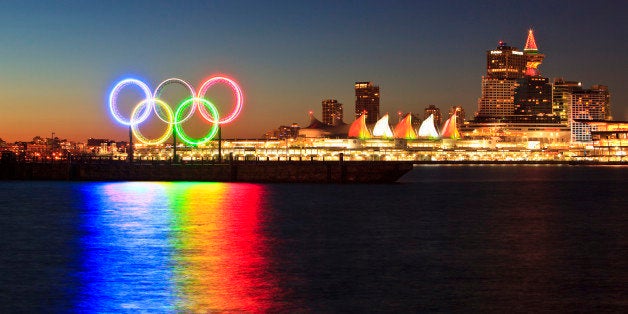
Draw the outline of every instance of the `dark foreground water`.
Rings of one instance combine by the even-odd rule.
[[[568,311],[585,312],[628,312],[628,167],[512,166],[420,166],[395,185],[348,185],[116,182],[95,183],[73,182],[0,182],[0,312],[240,312],[449,312],[453,311],[510,312]]]

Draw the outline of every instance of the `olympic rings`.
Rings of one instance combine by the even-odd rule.
[[[129,120],[128,122],[122,118],[120,114],[117,109],[117,100],[120,89],[128,85],[135,85],[139,87],[144,92],[145,98],[149,100],[153,98],[149,88],[144,82],[134,79],[125,79],[116,84],[112,90],[109,97],[109,107],[112,114],[115,119],[122,124],[126,125],[130,125],[133,123]],[[145,110],[142,114],[135,123],[142,123],[148,116],[151,110]]]
[[[190,97],[195,97],[196,95],[194,88],[185,81],[178,78],[169,78],[160,83],[155,90],[153,94],[153,98],[159,98],[164,87],[168,85],[173,83],[177,83],[184,86],[190,93]],[[188,114],[184,119],[180,121],[181,123],[186,121],[195,113],[196,106],[193,106]],[[156,111],[157,116],[165,123],[170,123],[164,120],[159,113]],[[157,106],[155,106],[154,109],[157,110]]]
[[[222,124],[232,122],[239,114],[241,110],[243,102],[243,97],[242,92],[240,88],[237,83],[230,79],[225,77],[213,77],[204,82],[199,89],[198,94],[198,98],[204,98],[208,88],[217,83],[222,82],[227,83],[233,90],[236,97],[236,105],[231,113],[226,117],[218,121],[218,124]],[[200,111],[204,118],[211,122],[215,122],[212,119],[202,107],[200,107]]]
[[[216,136],[219,125],[232,122],[241,112],[243,105],[243,93],[238,84],[232,79],[222,76],[216,76],[208,79],[202,83],[197,94],[191,85],[179,78],[169,78],[160,83],[152,93],[147,84],[140,80],[132,78],[128,78],[120,81],[114,86],[109,95],[108,105],[113,118],[121,124],[130,126],[132,132],[139,141],[145,144],[152,145],[164,144],[174,129],[174,136],[180,137],[185,143],[196,146],[208,142]],[[219,83],[224,83],[234,91],[235,105],[232,111],[228,115],[221,119],[217,109],[214,104],[205,98],[208,88]],[[138,87],[144,95],[144,99],[139,102],[133,109],[130,117],[127,121],[118,110],[118,96],[123,88],[132,85]],[[197,109],[201,116],[212,125],[205,136],[198,139],[193,139],[188,136],[183,129],[182,124],[191,118]],[[152,111],[161,121],[167,124],[167,128],[164,134],[155,139],[148,139],[139,131],[139,125],[147,119]],[[170,84],[178,84],[184,86],[191,96],[182,101],[174,110],[164,101],[160,99],[163,89]],[[184,115],[185,109],[190,107],[188,113]]]
[[[205,143],[212,139],[217,133],[218,129],[218,123],[212,123],[212,126],[206,135],[202,138],[198,140],[191,139],[184,131],[181,123],[175,123],[175,129],[180,138],[185,142],[191,145],[197,146]],[[218,112],[216,108],[212,103],[205,99],[201,98],[189,98],[181,103],[178,108],[175,114],[175,120],[179,121],[180,116],[185,108],[186,107],[191,104],[194,108],[198,102],[202,103],[211,113],[214,121],[219,120]]]
[[[163,135],[157,139],[151,140],[147,138],[142,135],[138,128],[139,123],[135,123],[135,117],[138,113],[137,112],[142,109],[143,106],[150,106],[151,102],[160,106],[166,112],[169,121],[173,121],[173,113],[169,106],[164,102],[158,99],[145,99],[140,102],[134,109],[131,115],[131,128],[134,135],[142,142],[149,145],[157,145],[161,144],[166,141],[172,132],[172,123],[167,123],[167,128]],[[150,108],[143,111],[146,112],[151,112]]]

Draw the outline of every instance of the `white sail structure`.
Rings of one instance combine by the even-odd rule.
[[[434,116],[435,115],[431,114],[428,118],[423,121],[419,129],[418,134],[419,137],[438,138],[439,136],[438,132],[435,127],[434,122]]]
[[[389,138],[393,138],[393,135],[394,136],[389,124],[389,115],[387,114],[381,118],[377,121],[373,129],[372,135],[376,137]]]

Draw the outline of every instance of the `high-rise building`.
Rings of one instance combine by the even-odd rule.
[[[518,86],[515,91],[515,97],[514,99],[515,105],[514,115],[552,115],[552,88],[548,78],[541,77],[540,72],[538,68],[541,64],[545,56],[539,52],[532,29],[529,29],[527,38],[524,49],[524,55],[526,59],[526,64],[525,77],[518,79]]]
[[[571,92],[569,99],[570,104],[569,109],[570,116],[571,137],[573,142],[591,142],[591,131],[596,131],[595,126],[590,125],[582,122],[578,122],[578,120],[611,120],[610,105],[610,94],[607,86],[601,85],[593,85],[591,89],[578,90]]]
[[[478,109],[473,120],[462,126],[467,135],[482,134],[513,139],[525,136],[529,139],[537,139],[541,141],[565,141],[569,139],[569,129],[566,123],[561,125],[559,115],[554,112],[552,94],[552,86],[547,78],[541,76],[539,68],[545,56],[539,52],[533,31],[529,30],[523,51],[500,42],[495,50],[487,51],[487,73],[482,78],[482,94],[478,101]]]
[[[433,114],[434,116],[433,121],[434,119],[434,125],[437,130],[441,128],[440,127],[442,123],[442,115],[440,109],[434,105],[429,105],[424,109],[423,120],[427,119],[429,116]]]
[[[526,57],[523,52],[500,41],[496,49],[487,51],[487,71],[486,75],[482,77],[482,95],[478,102],[478,110],[477,115],[479,119],[492,118],[502,118],[514,114],[514,96],[515,90],[518,85],[516,80],[525,77],[526,61]]]
[[[488,117],[486,118],[495,117],[499,118],[512,115],[514,112],[514,98],[515,90],[518,86],[517,81],[510,79],[495,79],[484,77],[482,79],[482,95],[478,102],[478,111],[477,116],[480,118]]]
[[[569,117],[570,97],[573,92],[582,90],[582,83],[575,81],[566,81],[562,78],[555,78],[552,87],[552,110],[554,114],[559,116],[562,124],[567,125],[569,122]]]
[[[374,124],[379,118],[380,91],[378,86],[373,85],[372,82],[355,82],[355,93],[356,97],[355,102],[355,115],[356,119],[364,113],[366,112],[367,115],[366,120],[366,124]]]
[[[487,71],[486,78],[495,79],[515,79],[524,77],[527,63],[527,58],[524,53],[518,50],[514,47],[510,47],[505,42],[500,41],[496,49],[494,50],[487,51]]]
[[[611,111],[610,102],[610,93],[608,87],[608,86],[596,84],[597,85],[592,85],[591,89],[591,92],[597,94],[597,99],[604,104],[602,105],[602,109],[604,113],[604,120],[608,121],[613,120]]]
[[[322,101],[322,117],[323,123],[331,126],[335,125],[339,122],[343,121],[343,105],[335,99],[326,99]]]
[[[514,115],[527,115],[552,114],[552,86],[549,82],[549,79],[539,76],[527,76],[517,80],[518,85],[515,90],[514,99]]]
[[[558,122],[558,117],[553,116],[552,101],[552,87],[548,79],[541,76],[538,68],[545,56],[539,52],[532,30],[530,28],[523,53],[501,42],[497,49],[487,52],[487,75],[482,78],[482,96],[478,101],[478,110],[476,121],[481,122],[488,122],[497,120],[505,122],[533,122],[554,123]]]

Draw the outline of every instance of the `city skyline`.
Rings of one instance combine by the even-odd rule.
[[[470,118],[477,109],[485,60],[484,54],[501,40],[523,50],[529,28],[534,28],[537,46],[546,56],[541,69],[543,76],[581,82],[586,86],[601,84],[609,87],[614,120],[628,120],[628,91],[624,88],[623,69],[627,67],[624,54],[628,45],[622,40],[628,32],[621,15],[627,6],[619,1],[595,5],[582,1],[551,3],[536,1],[521,3],[485,2],[473,3],[455,2],[437,3],[395,2],[391,4],[375,2],[345,3],[328,2],[297,4],[287,2],[267,4],[253,2],[219,3],[192,2],[181,5],[165,2],[139,2],[119,4],[69,2],[59,3],[15,2],[2,5],[0,34],[5,38],[2,83],[4,90],[0,95],[0,138],[6,141],[25,140],[54,133],[59,137],[83,142],[89,137],[119,139],[128,138],[128,130],[115,123],[107,111],[106,98],[115,80],[127,76],[144,78],[152,87],[168,77],[181,77],[196,86],[205,78],[218,73],[229,75],[241,84],[245,95],[245,105],[240,118],[223,130],[224,137],[259,138],[270,129],[295,122],[306,126],[309,111],[314,110],[318,117],[322,99],[336,99],[350,108],[354,102],[353,82],[370,81],[381,88],[380,115],[400,111],[421,114],[426,106],[433,104],[445,111],[453,105],[462,105]]]

